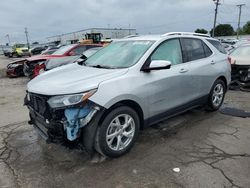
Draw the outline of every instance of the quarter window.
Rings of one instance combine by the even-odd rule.
[[[206,57],[207,57],[211,56],[213,52],[212,53],[211,49],[203,42],[202,41],[204,49]]]
[[[170,61],[172,65],[174,65],[182,63],[182,53],[180,44],[179,39],[170,39],[172,40],[168,40],[162,43],[151,56],[151,61],[154,60],[163,60]]]
[[[221,44],[219,41],[215,40],[211,40],[207,39],[217,50],[224,54],[228,54],[227,53],[225,49]]]

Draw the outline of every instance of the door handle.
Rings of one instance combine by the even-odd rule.
[[[215,63],[215,61],[212,60],[211,63],[213,66]]]
[[[181,68],[179,72],[182,73],[188,72],[188,70],[184,68]]]

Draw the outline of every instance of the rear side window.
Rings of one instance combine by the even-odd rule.
[[[224,54],[228,54],[227,53],[225,49],[221,44],[220,42],[215,40],[211,40],[207,39],[207,41],[211,43],[217,50]]]
[[[187,62],[196,60],[204,58],[208,56],[206,53],[205,49],[205,45],[202,41],[198,39],[185,38],[183,39],[182,40],[182,45],[185,52],[184,55],[184,61]],[[210,49],[206,49],[209,51],[209,50],[211,51]],[[210,53],[208,52],[207,52],[208,54]]]
[[[81,46],[77,47],[71,51],[75,54],[73,55],[81,55],[85,50],[86,52],[86,46]]]

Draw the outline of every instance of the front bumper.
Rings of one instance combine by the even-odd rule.
[[[24,75],[23,70],[23,65],[21,64],[15,67],[11,67],[10,65],[7,66],[6,75],[9,77],[15,77],[22,76]]]
[[[250,82],[250,65],[232,65],[232,81],[236,81],[243,82],[243,83]]]
[[[32,94],[29,101],[27,99],[27,95],[25,98],[25,104],[28,108],[30,113],[30,119],[29,124],[32,124],[39,134],[48,142],[59,143],[63,144],[64,143],[73,141],[83,145],[91,154],[94,147],[94,142],[97,129],[99,121],[102,116],[104,112],[104,108],[99,106],[94,103],[90,101],[83,105],[68,108],[58,109],[51,109],[47,103],[49,97],[35,94]],[[79,113],[77,113],[78,117],[76,117],[76,113],[79,108]]]

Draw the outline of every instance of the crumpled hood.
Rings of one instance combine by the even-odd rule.
[[[29,61],[44,60],[52,59],[55,58],[64,57],[64,55],[36,55],[28,58],[26,59]]]
[[[29,82],[27,86],[27,91],[34,93],[46,95],[53,95],[70,94],[84,92],[93,89],[98,88],[98,85],[102,82],[122,75],[126,73],[129,69],[105,69],[82,66],[75,63],[73,64],[65,65],[65,66],[53,69],[38,76]]]
[[[250,56],[248,57],[240,57],[234,56],[232,57],[231,58],[232,64],[237,65],[239,65],[250,66]]]

